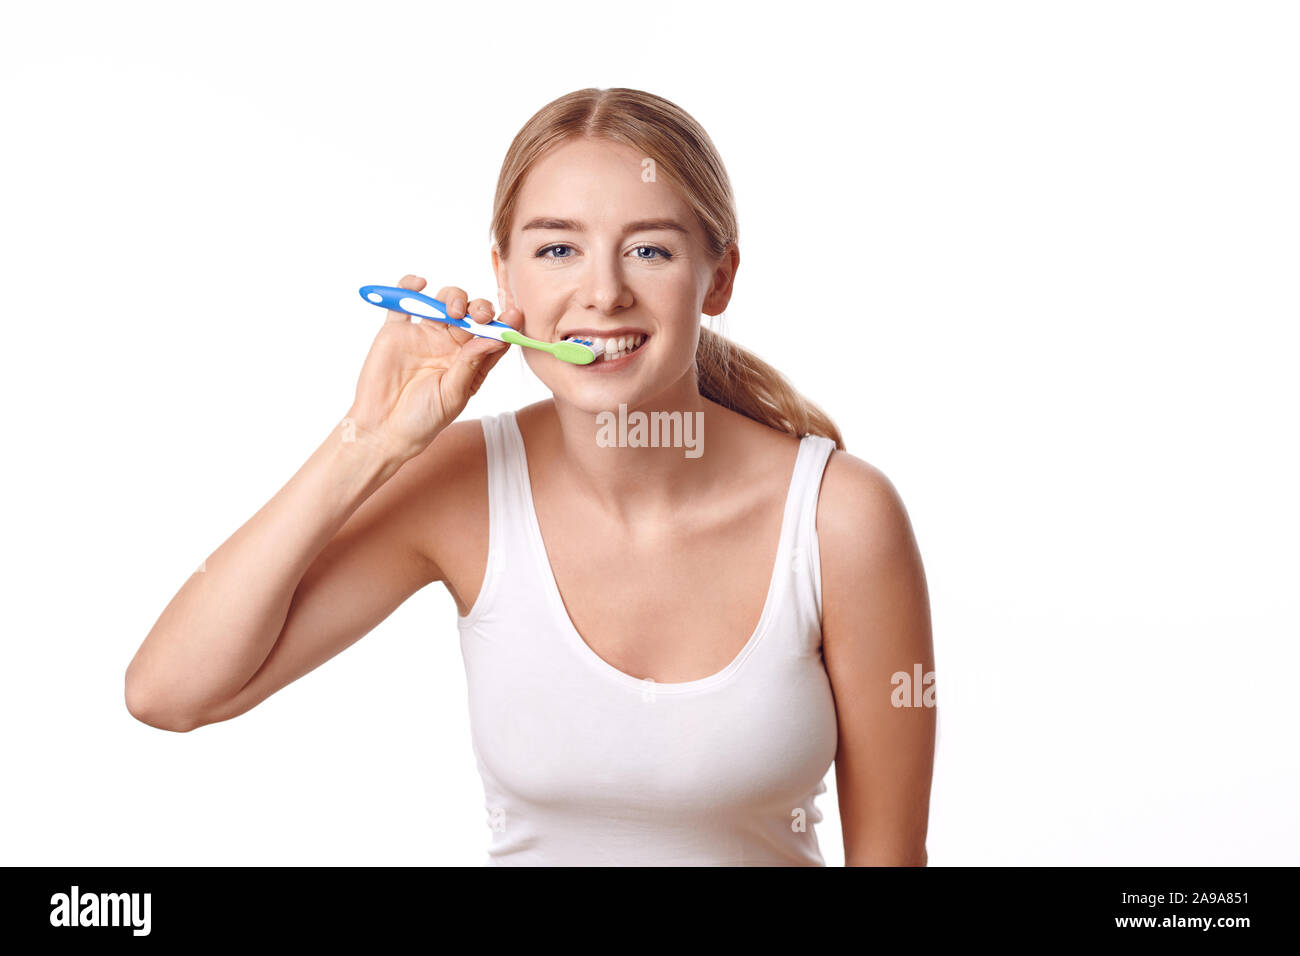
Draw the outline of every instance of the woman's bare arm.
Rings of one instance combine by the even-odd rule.
[[[206,560],[169,603],[126,669],[126,706],[139,720],[164,730],[186,731],[209,721],[255,682],[263,698],[356,641],[413,592],[438,576],[438,571],[402,534],[401,513],[412,492],[403,463],[343,425],[333,431],[285,486]],[[268,668],[274,656],[281,666]]]
[[[911,682],[918,666],[923,676],[935,670],[928,593],[922,562],[907,513],[891,481],[875,467],[843,452],[835,452],[827,466],[817,513],[823,588],[823,655],[835,696],[839,731],[836,772],[846,865],[925,865],[937,711],[932,706],[915,705],[910,693],[905,707],[893,706],[899,686],[891,681],[900,672]]]
[[[429,551],[435,537],[459,534],[466,514],[486,511],[486,478],[484,473],[481,425],[476,419],[449,425],[423,453],[408,461],[353,513],[303,573],[267,651],[242,686],[209,696],[202,705],[180,710],[169,729],[184,730],[237,717],[358,641],[386,618],[412,594],[444,575]],[[486,565],[486,540],[473,542],[443,541],[446,546],[470,551]],[[484,499],[478,507],[468,507],[475,496]]]
[[[505,345],[432,320],[412,323],[407,314],[390,310],[368,354],[349,413],[281,490],[204,562],[169,603],[126,669],[125,696],[129,712],[151,726],[182,732],[238,715],[361,638],[420,587],[443,577],[428,541],[428,490],[442,480],[450,484],[467,448],[462,436],[482,434],[478,422],[453,423],[505,349]],[[463,289],[445,286],[438,295],[455,318],[471,312],[476,321],[490,321],[494,309],[486,299],[469,300]],[[408,274],[398,285],[419,292],[426,280]],[[519,328],[523,314],[510,308],[501,318]],[[452,526],[451,536],[465,536],[464,523]]]

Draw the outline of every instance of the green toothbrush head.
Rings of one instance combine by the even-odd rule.
[[[573,338],[554,343],[545,342],[530,338],[513,329],[507,328],[500,331],[500,340],[510,344],[514,344],[547,352],[559,359],[572,364],[583,365],[593,363],[603,353],[603,346],[597,346],[594,340],[583,338]]]
[[[566,340],[553,345],[552,353],[555,357],[572,364],[582,365],[589,364],[595,361],[599,354],[594,348],[591,340]]]

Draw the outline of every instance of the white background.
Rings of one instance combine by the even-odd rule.
[[[4,461],[1,859],[11,864],[481,864],[490,836],[470,742],[454,603],[438,584],[421,591],[357,645],[237,719],[178,735],[137,723],[123,705],[123,670],[167,602],[202,561],[285,483],[343,416],[381,313],[355,291],[412,272],[492,298],[488,224],[498,167],[517,129],[548,100],[580,87],[636,86],[673,99],[706,126],[726,161],[739,199],[742,264],[723,330],[774,363],[838,421],[851,452],[883,469],[904,497],[923,553],[931,592],[941,707],[928,846],[931,864],[1298,864],[1300,769],[1291,694],[1297,668],[1297,347],[1300,180],[1298,14],[1290,3],[434,3],[6,4],[0,24]],[[505,357],[465,414],[475,418],[546,397],[517,354]],[[828,865],[843,864],[832,772],[820,839]],[[801,334],[802,317],[829,317],[833,335]]]

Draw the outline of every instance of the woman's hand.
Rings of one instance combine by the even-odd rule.
[[[454,421],[509,345],[473,335],[460,328],[430,319],[415,321],[408,314],[390,309],[365,361],[347,419],[370,440],[378,443],[386,452],[402,462],[420,453],[444,427]],[[449,316],[485,323],[493,319],[494,307],[488,299],[468,300],[467,292],[457,287],[443,287],[435,297],[446,304]],[[407,274],[397,285],[402,288],[421,292],[427,283],[423,278]],[[507,308],[499,320],[521,329],[523,314],[514,307]]]

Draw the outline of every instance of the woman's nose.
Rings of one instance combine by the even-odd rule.
[[[584,279],[582,291],[582,303],[585,307],[594,308],[604,313],[610,313],[621,307],[626,307],[631,304],[632,295],[618,262],[599,262],[594,265]]]

